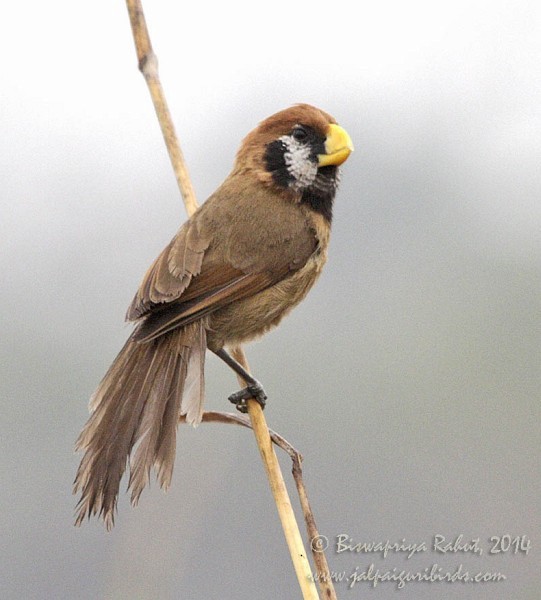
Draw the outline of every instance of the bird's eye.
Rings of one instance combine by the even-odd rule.
[[[302,126],[298,125],[300,126],[295,126],[293,130],[292,131],[292,137],[298,142],[303,143],[307,141],[308,137],[308,133],[306,129]]]

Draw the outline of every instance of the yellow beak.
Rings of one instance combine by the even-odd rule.
[[[328,132],[325,143],[325,154],[318,154],[318,167],[332,165],[338,166],[345,162],[354,148],[351,138],[343,128],[335,124],[329,124]]]

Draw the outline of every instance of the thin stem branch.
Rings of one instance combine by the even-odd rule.
[[[240,414],[217,411],[205,411],[202,416],[202,422],[211,423],[236,424],[249,429],[253,429],[250,419],[245,417]],[[268,429],[272,442],[286,452],[293,461],[298,459],[302,461],[302,455],[282,436],[273,430],[269,428]],[[179,422],[186,423],[185,415],[181,415]]]
[[[303,478],[301,465],[302,461],[302,456],[298,453],[292,460],[293,464],[292,471],[302,508],[313,558],[316,567],[317,579],[323,597],[329,600],[337,600],[337,596],[332,581],[331,575],[325,555],[325,547],[319,545],[320,537],[316,524],[314,516],[309,502]]]

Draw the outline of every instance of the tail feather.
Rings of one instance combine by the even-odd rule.
[[[156,441],[155,460],[154,465],[157,472],[158,481],[161,487],[165,490],[169,488],[172,476],[176,446],[176,435],[175,435],[181,403],[179,395],[172,395],[169,399],[163,415],[163,425],[158,438]],[[173,380],[178,386],[183,385],[186,377],[186,363],[176,365]]]
[[[204,369],[206,346],[206,331],[201,320],[194,326],[198,328],[195,338],[190,356],[186,381],[184,398],[182,404],[182,409],[181,414],[186,416],[186,422],[195,426],[201,422],[202,414],[202,404],[201,399],[204,398]]]
[[[133,504],[137,504],[140,494],[149,481],[151,468],[154,462],[155,446],[162,424],[163,414],[167,404],[169,395],[176,391],[170,389],[172,376],[171,370],[177,361],[176,356],[172,353],[155,353],[157,363],[151,376],[152,384],[148,391],[146,405],[134,435],[137,446],[130,458],[130,474],[128,488],[132,490],[131,500]],[[177,390],[181,394],[183,390]]]
[[[182,394],[174,394],[169,397],[163,416],[161,429],[157,440],[154,465],[157,471],[158,480],[162,488],[167,489],[171,481],[173,470],[176,445],[176,431],[179,415],[186,415],[186,422],[195,426],[201,422],[203,412],[204,396],[204,366],[206,346],[206,331],[201,320],[188,326],[190,333],[189,339],[190,355],[186,362],[178,364],[173,380],[178,382],[177,386],[183,385]],[[191,384],[195,381],[196,385]]]
[[[204,330],[201,323],[194,323],[148,343],[139,343],[129,339],[102,380],[91,400],[91,415],[76,443],[76,449],[85,451],[74,482],[74,493],[82,492],[77,508],[76,526],[87,517],[97,514],[103,518],[108,529],[113,526],[120,482],[129,460],[130,474],[128,488],[132,490],[131,501],[136,504],[142,491],[149,481],[151,466],[157,468],[159,484],[166,489],[171,481],[176,449],[176,429],[180,414],[186,413],[182,399],[188,372],[202,370],[204,363],[204,351],[201,358],[202,341],[206,345]],[[190,396],[188,412],[201,420],[204,388],[200,388],[197,402]],[[197,373],[190,373],[190,378],[201,376]]]
[[[175,457],[176,439],[176,426],[178,422],[179,408],[184,388],[187,362],[189,358],[190,348],[185,346],[181,346],[162,356],[164,365],[160,365],[160,378],[150,391],[146,407],[135,436],[139,440],[137,449],[130,459],[130,478],[128,486],[132,491],[131,500],[133,504],[137,504],[141,493],[149,481],[151,467],[157,463],[157,452],[160,438],[165,435],[172,439],[171,450],[164,459],[169,464],[172,472]],[[174,422],[172,430],[169,425],[172,416]]]
[[[100,385],[94,397],[97,401],[95,409],[77,440],[76,450],[86,450],[75,478],[74,492],[81,491],[82,495],[78,507],[79,511],[76,522],[78,526],[85,517],[96,514],[103,517],[108,529],[113,525],[116,502],[120,481],[126,467],[126,459],[133,445],[133,433],[142,411],[144,399],[137,391],[138,368],[143,372],[148,371],[153,353],[128,341],[119,355],[119,361],[112,366],[125,367],[118,375],[122,380],[122,385],[118,387],[113,379],[117,369],[111,369]],[[125,361],[126,354],[129,360]]]

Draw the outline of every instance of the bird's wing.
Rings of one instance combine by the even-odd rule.
[[[134,340],[149,341],[177,327],[194,321],[228,304],[256,294],[283,279],[303,266],[317,247],[317,239],[302,213],[290,202],[280,205],[283,210],[269,211],[268,198],[259,203],[257,198],[241,196],[229,201],[230,196],[222,190],[219,202],[208,200],[192,219],[184,224],[170,244],[165,248],[147,272],[127,314],[129,321],[145,317],[134,334]]]
[[[211,240],[211,235],[201,232],[198,220],[194,219],[186,222],[168,245],[163,250],[147,271],[137,292],[127,311],[126,319],[130,321],[136,320],[157,308],[176,300],[183,294],[195,275],[196,277],[200,272],[204,256]]]

